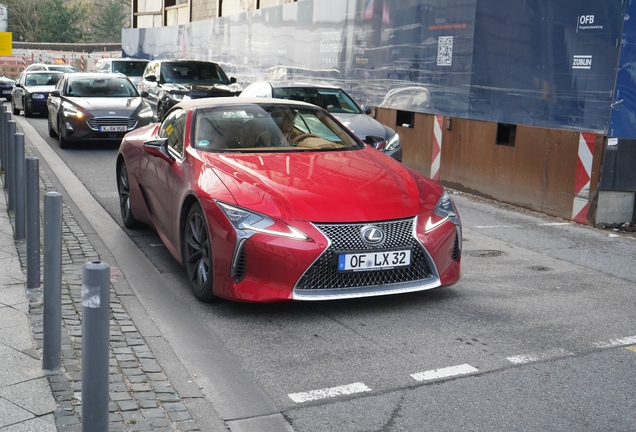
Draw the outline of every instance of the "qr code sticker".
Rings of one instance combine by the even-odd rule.
[[[451,66],[452,64],[453,38],[453,36],[443,36],[439,38],[438,43],[437,66]]]

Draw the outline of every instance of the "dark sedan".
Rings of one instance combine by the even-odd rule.
[[[188,100],[212,97],[235,96],[239,94],[241,90],[235,77],[228,77],[221,67],[216,63],[208,61],[194,60],[154,60],[147,64],[142,77],[138,84],[138,88],[148,92],[148,100],[157,116],[161,120],[169,109],[179,102]]]
[[[11,94],[14,87],[14,80],[10,79],[6,77],[2,74],[0,72],[0,97],[4,98],[8,101],[12,100],[11,99]]]
[[[152,123],[155,119],[151,108],[139,92],[127,77],[117,74],[91,73],[73,73],[64,75],[50,94],[48,100],[48,128],[50,137],[58,137],[61,148],[65,148],[70,142],[120,141],[125,134],[135,129]]]
[[[50,91],[54,90],[55,86],[63,74],[62,72],[48,71],[39,71],[27,72],[26,71],[18,75],[12,94],[11,101],[13,115],[17,115],[23,110],[25,117],[30,117],[36,112],[42,114],[46,113],[47,109],[47,99]]]
[[[369,115],[370,109],[360,106],[343,90],[337,87],[321,84],[264,81],[251,84],[243,90],[239,97],[258,97],[277,98],[302,101],[317,105],[329,112],[367,144],[385,153],[398,161],[402,161],[402,149],[399,135],[392,129],[382,124]]]

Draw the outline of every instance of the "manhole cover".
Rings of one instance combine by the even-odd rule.
[[[470,256],[477,257],[485,257],[483,258],[497,257],[505,254],[504,253],[503,251],[493,250],[479,250],[477,251],[473,251],[469,253]]]
[[[551,269],[551,268],[543,266],[534,266],[530,269],[537,271],[550,271]]]

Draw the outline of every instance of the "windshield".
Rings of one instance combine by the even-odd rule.
[[[69,78],[64,95],[78,97],[138,97],[137,91],[133,84],[127,79],[123,77],[105,78],[91,78],[84,77],[80,78]]]
[[[274,88],[272,97],[277,98],[303,101],[317,105],[331,113],[338,113],[361,114],[362,112],[358,105],[346,93],[339,89],[321,88],[305,88],[300,87],[296,88]]]
[[[30,73],[25,76],[25,80],[24,82],[25,86],[31,86],[56,85],[60,78],[64,74],[57,72],[39,72],[37,73]]]
[[[354,149],[360,149],[361,145],[320,109],[274,104],[249,104],[251,105],[201,109],[197,111],[194,130],[194,148],[205,151],[231,151],[250,152],[273,151],[320,151]]]
[[[125,75],[130,76],[141,77],[144,70],[148,62],[140,61],[123,61],[112,61],[112,73],[121,73]]]
[[[54,71],[58,71],[66,73],[70,73],[77,72],[77,71],[74,67],[68,66],[50,66],[52,65],[48,66],[48,69]]]
[[[220,84],[230,84],[229,79],[219,65],[209,62],[164,62],[161,67],[161,78],[164,83],[189,83],[196,82],[209,85]]]

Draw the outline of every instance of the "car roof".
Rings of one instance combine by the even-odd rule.
[[[207,60],[187,59],[165,59],[161,60],[154,60],[151,62],[162,63],[172,62],[177,63],[207,63],[219,65],[219,63],[212,61]]]
[[[31,74],[44,74],[42,73],[51,74],[60,74],[60,75],[64,74],[64,72],[56,70],[26,70],[22,72],[22,73],[30,75]]]
[[[193,108],[216,107],[224,107],[239,106],[253,104],[268,104],[290,106],[294,106],[300,108],[306,108],[321,109],[313,105],[305,102],[290,100],[276,98],[246,97],[242,98],[232,97],[217,97],[211,98],[195,99],[178,103],[175,107],[180,107],[187,111],[188,110]]]
[[[274,88],[308,88],[340,90],[342,89],[339,87],[324,83],[300,82],[276,81],[260,81],[270,84]]]
[[[75,72],[77,73],[67,74],[74,79],[89,78],[101,79],[110,78],[122,78],[126,79],[127,77],[126,75],[119,73],[115,73],[93,72]]]

